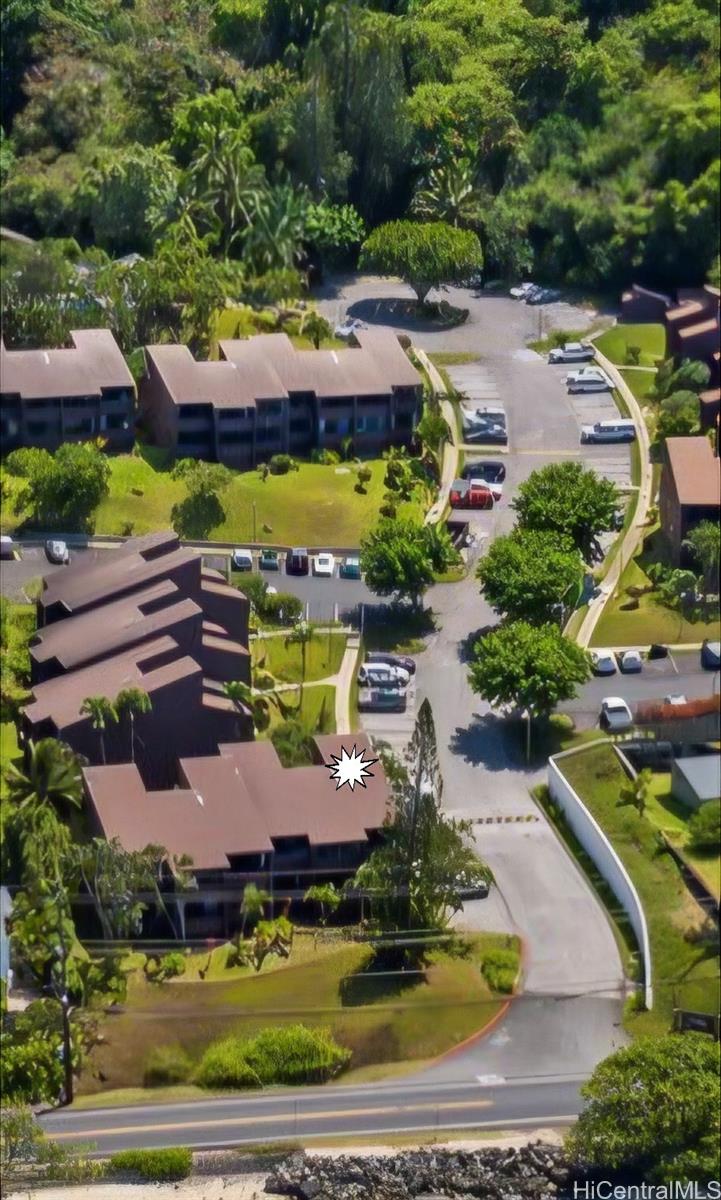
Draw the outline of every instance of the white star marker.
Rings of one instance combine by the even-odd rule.
[[[378,761],[376,758],[365,759],[365,749],[358,752],[355,744],[349,754],[345,747],[341,747],[340,756],[331,755],[332,762],[325,764],[331,773],[331,779],[336,779],[336,791],[347,784],[353,792],[356,784],[366,788],[365,778],[373,776],[373,772],[368,768]]]

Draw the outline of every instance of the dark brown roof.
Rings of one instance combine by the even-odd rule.
[[[134,381],[123,356],[111,332],[106,329],[72,331],[70,335],[73,347],[60,349],[7,350],[3,344],[0,348],[0,369],[2,394],[19,395],[23,400],[82,396],[98,396],[103,388],[134,388]]]
[[[179,764],[180,788],[146,794],[135,766],[86,768],[83,772],[90,797],[106,838],[117,837],[127,849],[139,849],[150,843],[161,843],[173,854],[190,854],[197,869],[227,868],[229,856],[261,853],[272,849],[275,838],[306,837],[313,846],[366,842],[368,832],[380,829],[388,812],[389,790],[381,765],[376,764],[365,788],[337,792],[326,766],[316,765],[284,769],[270,741],[222,744],[217,756],[183,759]],[[343,744],[362,746],[373,757],[366,735],[316,737],[319,754],[324,761]]]
[[[78,570],[74,568],[55,573],[46,579],[40,602],[46,609],[57,603],[61,604],[71,613],[102,604],[121,594],[146,587],[184,564],[194,562],[198,563],[198,579],[200,583],[200,560],[192,550],[179,548],[150,559],[137,552],[128,544],[121,553],[113,552]]]
[[[394,332],[385,328],[357,334],[359,346],[327,350],[297,350],[285,333],[258,335],[245,339],[220,341],[221,362],[195,362],[186,346],[146,346],[146,355],[161,376],[171,397],[176,404],[207,403],[221,408],[252,407],[260,401],[286,398],[290,392],[308,392],[320,397],[386,394],[395,387],[420,386],[421,378],[406,356]]]
[[[105,658],[91,665],[67,673],[33,686],[33,700],[23,711],[32,725],[50,718],[58,731],[87,719],[79,714],[82,703],[87,697],[101,695],[113,698],[123,689],[135,686],[140,687],[152,696],[153,692],[174,682],[195,675],[202,682],[202,669],[191,657],[178,656],[160,666],[155,666],[154,662],[178,653],[177,642],[166,634],[124,653]]]
[[[160,631],[170,631],[176,623],[201,614],[201,608],[191,599],[183,599],[174,583],[169,579],[96,609],[91,609],[69,620],[56,622],[39,630],[30,652],[33,660],[40,663],[55,659],[67,670],[112,654],[152,637]],[[158,609],[156,605],[165,599],[166,605]],[[178,602],[171,603],[174,596]]]
[[[674,481],[679,503],[688,506],[718,507],[721,503],[721,476],[719,459],[715,456],[708,438],[700,436],[666,438],[666,450],[668,465]]]
[[[695,324],[686,326],[678,330],[678,337],[683,340],[691,339],[697,336],[719,330],[719,321],[717,316],[708,318]]]

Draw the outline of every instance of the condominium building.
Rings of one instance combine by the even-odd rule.
[[[6,452],[26,445],[54,451],[63,442],[84,441],[99,437],[106,439],[110,449],[123,450],[133,447],[135,388],[133,378],[112,333],[105,329],[85,329],[70,332],[71,347],[57,349],[10,350],[0,341],[0,431]]]
[[[387,447],[409,443],[421,412],[422,381],[392,330],[382,329],[356,332],[355,345],[335,350],[297,350],[285,333],[253,336],[247,339],[220,341],[220,361],[197,362],[185,345],[146,346],[146,372],[139,389],[141,416],[154,441],[179,457],[198,457],[248,469],[280,452],[305,457],[314,449],[340,449],[349,437],[355,454],[374,454]]]

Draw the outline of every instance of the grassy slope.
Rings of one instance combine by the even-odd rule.
[[[269,729],[258,736],[265,737],[269,736],[273,728],[284,719],[300,719],[310,733],[335,733],[335,687],[331,685],[314,685],[304,688],[302,703],[298,709],[298,690],[281,693],[283,702],[290,710],[285,718],[272,705],[270,710],[271,720]]]
[[[349,944],[313,956],[304,950],[283,967],[265,970],[259,975],[237,970],[229,980],[148,985],[141,977],[132,982],[124,1012],[101,1021],[101,1030],[107,1040],[92,1050],[80,1088],[86,1093],[103,1090],[93,1073],[104,1071],[108,1088],[136,1088],[142,1081],[143,1065],[152,1047],[165,1043],[181,1044],[195,1060],[211,1040],[228,1034],[249,1035],[266,1026],[297,1021],[330,1029],[335,1037],[353,1051],[353,1069],[431,1058],[444,1052],[482,1027],[498,1010],[503,1000],[491,994],[479,968],[485,949],[507,943],[504,935],[482,934],[471,938],[468,958],[452,958],[439,951],[432,952],[425,981],[401,987],[396,980],[358,976],[372,954],[367,945]],[[341,982],[353,976],[355,996],[342,999]]]
[[[630,603],[624,590],[630,586],[648,586],[650,582],[638,563],[635,559],[624,569],[618,593],[607,605],[593,633],[592,646],[616,646],[646,644],[657,642],[669,644],[698,643],[707,637],[718,638],[721,630],[721,623],[718,618],[708,621],[689,622],[674,611],[658,603],[653,593],[639,597],[639,608],[624,611],[622,605]]]
[[[655,374],[647,370],[640,370],[632,368],[625,368],[620,371],[623,378],[638,401],[642,402],[648,398],[655,382]]]
[[[646,814],[649,820],[664,833],[705,882],[717,899],[721,896],[721,850],[706,852],[691,849],[688,845],[688,822],[690,811],[671,794],[671,773],[656,773],[653,778],[651,791],[646,804]]]
[[[649,323],[637,325],[629,324],[617,324],[595,339],[596,346],[610,361],[620,366],[627,366],[627,346],[639,346],[641,350],[639,366],[656,366],[658,360],[663,358],[665,353],[665,330],[662,325]]]
[[[627,779],[610,745],[591,748],[561,761],[564,774],[607,834],[634,882],[645,912],[651,944],[654,993],[654,1009],[647,1013],[634,1012],[627,1016],[628,1029],[635,1034],[659,1035],[669,1030],[674,1006],[709,1012],[718,1011],[719,992],[717,963],[710,944],[686,940],[686,934],[702,925],[703,915],[684,884],[678,868],[668,854],[659,853],[656,832],[651,821],[638,815],[631,806],[618,806],[618,796]]]
[[[281,682],[301,682],[301,647],[297,644],[286,645],[284,637],[276,636],[251,641],[252,660],[255,667],[261,665],[269,671]],[[336,674],[339,669],[345,649],[346,637],[342,634],[318,633],[306,647],[306,681],[318,680]]]

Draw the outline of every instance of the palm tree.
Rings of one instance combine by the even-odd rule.
[[[251,882],[245,885],[240,910],[242,919],[241,934],[241,940],[245,937],[246,922],[256,922],[264,917],[266,904],[271,898],[268,892]]]
[[[301,649],[301,678],[299,708],[302,706],[303,692],[306,673],[307,646],[313,638],[315,634],[313,626],[307,621],[301,620],[294,625],[290,633],[286,636],[285,645],[299,644]]]
[[[332,329],[328,321],[315,310],[309,310],[304,316],[301,322],[300,329],[300,334],[309,337],[313,344],[315,349],[319,349],[321,341],[331,337],[332,333]]]
[[[112,701],[104,696],[91,696],[84,699],[80,708],[80,713],[89,717],[93,727],[99,734],[102,762],[106,765],[106,756],[104,734],[109,722],[117,723],[118,719],[117,709]]]
[[[77,809],[82,808],[82,781],[78,761],[68,746],[54,738],[46,738],[36,743],[28,741],[26,760],[24,767],[19,767],[12,763],[7,766],[5,775],[10,799],[19,811],[48,805],[61,814],[69,807]]]
[[[258,732],[264,732],[270,725],[270,708],[267,695],[254,695],[250,686],[241,681],[230,681],[223,684],[223,692],[226,698],[230,700],[239,711],[241,707],[249,712],[253,722],[254,729]],[[237,731],[239,737],[239,727]]]
[[[476,229],[483,224],[484,208],[488,198],[477,182],[470,157],[461,157],[455,160],[440,164],[432,168],[413,198],[410,212],[425,220],[443,221],[456,226]]]
[[[644,768],[638,775],[621,789],[618,802],[619,805],[632,805],[640,817],[644,815],[646,803],[653,779],[652,771],[648,768]]]
[[[122,715],[127,712],[130,724],[130,738],[131,762],[135,763],[134,752],[134,724],[136,714],[149,713],[152,709],[152,700],[145,690],[135,687],[129,687],[120,691],[115,700],[115,708],[118,714]]]
[[[308,888],[303,897],[305,901],[313,901],[318,904],[320,912],[320,925],[325,928],[329,916],[336,911],[342,900],[341,894],[332,882],[315,884]],[[317,931],[314,931],[314,948],[316,944]]]

